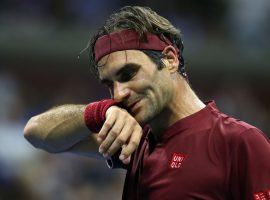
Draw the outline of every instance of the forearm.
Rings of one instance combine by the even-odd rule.
[[[85,139],[91,134],[85,125],[83,114],[86,105],[64,105],[49,110],[46,112],[36,116],[32,117],[28,122],[24,130],[24,135],[27,140],[36,147],[43,149],[49,152],[62,152],[67,150],[80,141]]]
[[[66,151],[72,153],[79,155],[88,157],[103,158],[101,154],[98,152],[97,143],[97,134],[91,134],[91,136],[77,143]]]

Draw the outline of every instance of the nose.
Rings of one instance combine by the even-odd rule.
[[[113,99],[118,102],[122,102],[123,100],[127,99],[130,94],[130,89],[124,84],[126,83],[123,83],[115,82],[113,88]]]

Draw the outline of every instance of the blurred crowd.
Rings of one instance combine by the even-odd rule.
[[[121,199],[125,171],[121,170],[109,170],[104,161],[72,155],[67,153],[53,155],[34,148],[23,138],[23,128],[29,118],[54,106],[71,103],[85,103],[109,96],[105,88],[91,75],[87,61],[82,64],[72,63],[64,63],[64,67],[57,64],[66,59],[65,50],[61,54],[55,50],[56,57],[52,58],[46,54],[46,49],[38,49],[39,52],[29,50],[33,58],[23,54],[22,49],[29,49],[29,45],[24,41],[24,37],[35,38],[35,32],[39,36],[38,40],[43,40],[43,36],[49,38],[58,33],[62,33],[75,27],[84,27],[90,33],[83,33],[88,35],[101,25],[106,17],[115,10],[125,5],[134,5],[149,6],[168,19],[183,30],[184,40],[189,41],[195,41],[202,49],[207,47],[206,41],[212,42],[217,38],[223,44],[225,40],[236,45],[251,60],[257,59],[259,55],[266,55],[270,48],[268,37],[270,30],[269,22],[270,18],[270,0],[233,0],[225,1],[203,0],[199,1],[191,0],[174,0],[166,2],[159,0],[154,1],[146,0],[128,1],[118,0],[76,0],[0,0],[0,200],[50,199],[52,200]],[[261,66],[268,66],[270,59],[261,64],[259,59],[253,69],[241,65],[241,54],[234,54],[237,63],[228,63],[228,71],[209,64],[199,60],[192,61],[193,57],[189,56],[188,70],[190,74],[191,85],[204,101],[214,99],[222,111],[258,127],[263,130],[266,134],[270,135],[270,95],[268,91],[270,76],[266,73],[255,70]],[[199,54],[192,44],[187,44],[187,51]],[[66,40],[79,41],[74,36]],[[74,35],[80,35],[80,31],[75,29]],[[74,56],[79,49],[74,49]]]

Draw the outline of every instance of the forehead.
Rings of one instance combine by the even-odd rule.
[[[113,73],[117,71],[127,63],[134,63],[139,65],[143,65],[151,60],[141,51],[137,50],[122,50],[124,51],[119,51],[113,52],[101,58],[99,62],[98,63],[98,67],[99,75],[102,76],[108,73]]]

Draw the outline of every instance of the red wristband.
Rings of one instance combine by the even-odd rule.
[[[117,105],[118,103],[111,99],[107,99],[96,102],[95,102],[88,104],[84,112],[84,120],[86,125],[89,129],[90,131],[94,133],[98,133],[102,127],[106,119],[106,112],[110,106]]]

